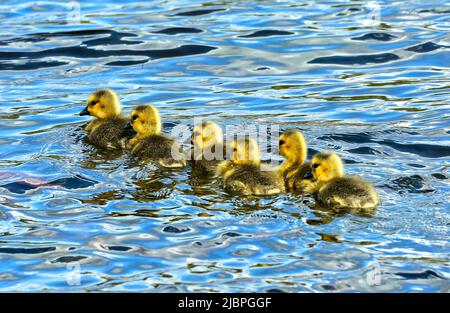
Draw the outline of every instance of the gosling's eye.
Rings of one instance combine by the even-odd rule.
[[[234,148],[233,151],[236,152],[237,152],[237,148]]]
[[[94,106],[98,103],[97,102],[96,103],[93,99],[89,104],[89,105]]]
[[[138,117],[138,115],[133,115],[132,117],[132,121],[135,121]]]
[[[284,140],[280,140],[279,142],[279,146],[281,146],[286,142]]]
[[[312,167],[315,169],[319,167],[319,164],[315,163],[314,163]]]

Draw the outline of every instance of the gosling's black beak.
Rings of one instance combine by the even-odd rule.
[[[81,116],[86,115],[90,115],[90,111],[89,113],[88,108],[87,106],[78,114]]]
[[[313,178],[312,171],[310,170],[308,170],[305,174],[303,178],[306,179],[311,179]]]
[[[128,139],[130,139],[134,137],[137,133],[133,128],[131,124],[131,122],[128,122],[124,128],[123,130],[124,132],[124,136]]]
[[[131,124],[131,122],[128,122],[125,127],[125,130],[132,130],[133,128]]]

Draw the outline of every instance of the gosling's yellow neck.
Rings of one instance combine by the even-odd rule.
[[[304,149],[301,149],[297,150],[288,156],[284,161],[282,165],[282,167],[286,168],[294,166],[299,166],[303,164],[305,162],[306,158],[306,151],[302,150]]]
[[[280,135],[279,152],[285,159],[281,166],[280,165],[279,171],[284,174],[291,168],[295,168],[300,166],[306,161],[307,153],[307,147],[305,139],[303,135],[300,131],[294,130],[289,130]]]
[[[143,133],[138,133],[135,137],[135,138],[144,139],[151,136],[155,135],[159,135],[161,133],[159,132],[147,132]]]
[[[306,147],[302,148],[299,148],[295,150],[295,151],[287,160],[289,163],[294,164],[301,165],[305,162],[306,158]]]
[[[259,148],[255,140],[248,138],[244,139],[237,139],[233,140],[231,146],[233,150],[232,159],[232,163],[236,165],[251,165],[260,166],[260,153]]]

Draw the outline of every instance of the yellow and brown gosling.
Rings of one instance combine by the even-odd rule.
[[[193,170],[198,174],[207,175],[213,175],[216,171],[218,164],[226,158],[226,149],[223,140],[223,132],[219,125],[211,121],[205,121],[195,125],[192,135],[192,141],[193,147],[191,150],[191,158]]]
[[[376,207],[379,203],[379,198],[374,186],[359,176],[348,176],[344,175],[344,167],[341,159],[337,154],[330,152],[323,152],[314,155],[311,162],[312,166],[312,175],[319,182],[316,189],[317,199],[322,203],[331,207],[361,209],[367,209]]]
[[[257,144],[253,139],[247,138],[234,139],[231,145],[232,151],[231,160],[221,162],[217,169],[216,175],[222,179],[224,187],[229,192],[247,195],[268,195],[280,193],[284,191],[284,184],[282,179],[276,171],[264,171],[261,169],[260,154],[259,148]]]
[[[288,130],[281,134],[279,140],[279,154],[285,158],[285,159],[278,169],[279,174],[283,177],[286,189],[289,191],[304,193],[312,193],[315,188],[315,182],[311,177],[306,179],[311,170],[311,164],[308,162],[305,163],[307,156],[307,146],[306,141],[302,133],[296,130]]]
[[[132,111],[131,116],[130,125],[137,134],[128,142],[128,145],[131,150],[132,155],[137,157],[140,159],[146,159],[155,161],[161,166],[169,168],[183,168],[186,164],[185,157],[181,149],[181,144],[174,139],[161,134],[161,122],[158,110],[153,105],[142,105],[137,107]]]
[[[125,130],[128,119],[120,114],[121,112],[121,106],[117,95],[112,89],[99,89],[91,94],[88,98],[87,105],[78,115],[90,115],[96,117],[86,125],[85,129],[88,134],[88,141],[99,148],[114,149],[124,148],[128,134]]]

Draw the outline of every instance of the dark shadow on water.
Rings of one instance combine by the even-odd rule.
[[[56,250],[56,247],[52,247],[32,248],[18,248],[14,247],[16,248],[0,248],[0,253],[9,254],[39,254]]]
[[[436,44],[432,42],[426,42],[426,43],[413,46],[404,50],[409,51],[410,51],[418,53],[424,53],[433,51],[439,49],[444,48],[448,48],[448,46],[440,45]]]
[[[449,178],[445,175],[440,173],[434,173],[432,174],[431,175],[431,176],[440,180],[445,180]]]
[[[85,256],[62,256],[64,257],[60,257],[52,261],[52,263],[65,263],[78,262],[82,260],[88,258]]]
[[[105,50],[97,48],[91,50],[91,47],[117,45],[133,45],[142,43],[142,41],[126,41],[121,38],[126,37],[137,36],[135,34],[119,32],[110,30],[85,30],[83,31],[76,31],[49,33],[42,33],[32,34],[22,38],[14,38],[0,42],[4,46],[18,41],[31,42],[37,42],[45,40],[52,37],[72,37],[76,36],[109,35],[108,37],[91,39],[83,41],[80,45],[67,47],[60,47],[37,51],[0,51],[0,61],[0,70],[26,70],[65,65],[68,62],[56,61],[35,61],[43,58],[72,57],[81,59],[90,58],[98,58],[128,56],[138,56],[147,57],[147,59],[141,60],[121,60],[108,63],[106,65],[117,66],[123,66],[134,65],[146,62],[151,59],[157,59],[202,54],[218,48],[204,45],[183,45],[172,49],[148,50],[119,49],[109,50]],[[22,60],[21,64],[8,63],[8,61]]]
[[[395,38],[397,37],[387,33],[377,32],[374,33],[370,33],[357,37],[350,38],[353,40],[365,41],[367,40],[386,41],[390,41]]]
[[[432,9],[424,9],[417,11],[420,13],[425,13],[442,14],[449,14],[450,12],[450,10],[444,9],[439,8],[439,9],[434,8]]]
[[[0,42],[0,46],[10,45],[10,43],[23,42],[27,42],[32,43],[45,41],[50,38],[61,37],[76,37],[83,36],[106,35],[110,35],[107,37],[91,39],[82,41],[80,45],[90,46],[105,45],[128,44],[138,44],[143,42],[141,41],[126,41],[121,39],[124,37],[136,37],[137,35],[132,33],[118,32],[118,31],[102,29],[93,29],[91,30],[82,30],[59,32],[50,33],[50,32],[30,34],[26,36],[22,37],[13,38],[1,41]]]
[[[250,38],[261,37],[278,36],[289,35],[293,35],[294,33],[289,31],[269,30],[260,30],[247,35],[242,35],[237,37],[244,38]]]
[[[146,63],[150,60],[146,59],[145,60],[127,61],[116,61],[107,63],[104,65],[113,66],[127,66],[141,64]]]
[[[426,270],[426,271],[418,273],[405,273],[399,272],[394,274],[401,277],[403,277],[402,278],[411,280],[412,279],[437,279],[435,278],[441,279],[445,279],[445,278],[431,270]]]
[[[326,64],[347,65],[357,65],[374,64],[385,63],[396,60],[401,58],[395,54],[391,53],[382,53],[384,54],[368,55],[344,56],[337,56],[319,57],[307,62],[313,64]]]
[[[357,154],[370,155],[380,155],[381,153],[381,152],[375,149],[368,147],[357,147],[359,148],[349,149],[347,150],[348,152]]]
[[[201,30],[196,28],[180,27],[173,27],[169,28],[166,28],[152,33],[159,33],[169,35],[184,34],[199,33],[204,32]]]
[[[32,62],[27,62],[23,64],[4,63],[0,63],[0,70],[25,70],[23,71],[29,70],[33,70],[43,68],[51,67],[60,66],[68,64],[67,62],[52,61],[48,61],[36,62],[30,61]]]
[[[0,51],[0,60],[34,59],[38,59],[52,57],[65,57],[88,58],[100,58],[116,56],[143,56],[148,57],[151,59],[157,59],[183,56],[201,54],[207,53],[218,48],[214,47],[201,45],[183,45],[174,49],[151,50],[126,50],[122,49],[118,50],[112,50],[90,49],[86,47],[76,46],[50,49],[34,52],[8,52]],[[9,63],[0,63],[0,68],[7,66],[11,70],[16,68],[11,68]],[[22,65],[18,65],[18,70]],[[60,65],[59,61],[56,65]],[[47,63],[44,64],[48,67]]]
[[[51,182],[52,185],[58,185],[62,186],[67,189],[71,189],[86,188],[94,185],[99,182],[94,180],[90,179],[77,175],[77,176],[65,178],[58,179]]]
[[[41,187],[63,188],[68,189],[75,189],[86,188],[94,185],[99,182],[86,178],[79,175],[75,175],[77,176],[57,179],[49,182],[42,181],[36,182],[32,180],[23,180],[2,185],[0,187],[4,188],[13,193],[19,194],[23,194],[28,191],[34,189]]]
[[[102,45],[133,45],[143,43],[143,41],[136,41],[124,40],[121,38],[126,37],[132,37],[137,36],[137,35],[130,33],[125,33],[113,31],[109,31],[109,36],[104,38],[99,38],[83,41],[81,45],[85,45],[89,47],[92,47]]]
[[[405,192],[410,193],[430,193],[436,191],[433,189],[429,189],[425,188],[425,179],[418,175],[413,175],[411,176],[405,176],[397,178],[392,180],[387,184],[383,186],[396,191],[400,194],[404,194]]]
[[[174,226],[170,225],[171,226],[166,226],[161,230],[166,233],[177,234],[188,232],[191,230],[189,227]]]
[[[195,16],[204,15],[220,11],[224,11],[226,9],[198,9],[200,10],[195,10],[182,12],[174,14],[176,16]]]
[[[380,140],[376,139],[376,133],[372,134],[368,133],[352,133],[348,134],[335,134],[325,135],[318,138],[318,139],[327,141],[332,140],[342,141],[350,143],[374,143],[390,147],[398,151],[410,153],[418,155],[424,157],[433,158],[437,158],[446,157],[450,156],[450,147],[441,145],[436,145],[415,143],[411,144],[405,143],[400,143],[396,141],[389,139],[382,139]],[[413,132],[407,132],[407,134],[412,135],[416,135],[419,133]]]
[[[115,246],[110,245],[112,246],[103,246],[103,248],[107,249],[105,250],[114,251],[125,252],[130,250],[133,248],[126,246],[113,245]]]

